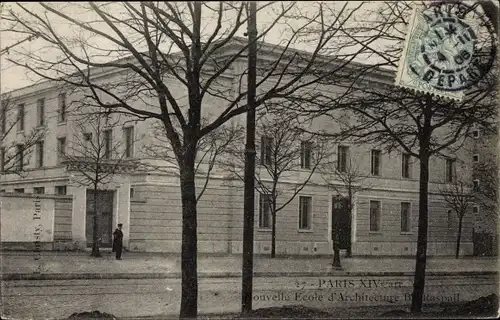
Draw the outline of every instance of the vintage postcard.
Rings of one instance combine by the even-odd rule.
[[[498,3],[490,0],[473,1],[330,1],[262,2],[258,1],[102,2],[1,3],[0,209],[1,319],[259,319],[498,318],[499,304],[498,248],[499,244],[498,81]]]

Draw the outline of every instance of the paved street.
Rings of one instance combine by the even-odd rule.
[[[30,252],[2,252],[2,301],[3,315],[15,318],[64,318],[75,312],[98,310],[124,317],[177,315],[180,302],[180,262],[178,256],[171,255],[136,253],[126,253],[123,260],[117,261],[107,252],[100,260],[89,257],[88,253],[68,252],[43,252],[41,260],[35,260]],[[254,308],[298,304],[326,309],[378,305],[407,306],[412,288],[414,258],[358,258],[342,259],[343,270],[332,270],[329,257],[294,257],[270,259],[264,256],[257,256],[255,260],[254,297]],[[429,258],[427,270],[426,303],[466,301],[498,291],[497,274],[491,273],[497,269],[497,260],[492,258],[468,258],[457,259],[449,258]],[[199,255],[199,313],[237,312],[240,308],[241,280],[241,256],[215,256]],[[14,280],[37,278],[36,269],[49,280]]]
[[[37,319],[56,318],[64,318],[75,312],[95,310],[111,313],[120,317],[157,316],[178,315],[180,300],[180,279],[106,279],[104,280],[54,280],[32,281],[4,281],[3,286],[3,315],[20,319],[33,318]],[[388,277],[331,276],[329,277],[292,277],[254,278],[254,308],[298,304],[330,310],[340,307],[355,307],[371,305],[391,305],[395,306],[408,305],[410,301],[408,297],[412,290],[412,276]],[[427,303],[466,301],[498,291],[496,276],[488,276],[475,276],[470,278],[458,277],[428,276],[426,289]],[[199,313],[238,312],[240,307],[241,278],[202,278],[199,283]]]
[[[98,259],[89,257],[87,252],[42,252],[40,260],[35,260],[32,252],[1,252],[1,258],[2,274],[32,274],[37,270],[44,274],[123,274],[166,273],[175,275],[180,272],[180,259],[179,255],[136,253],[125,253],[122,260],[118,261],[114,260],[114,256],[108,253],[103,253],[103,257]],[[356,257],[342,260],[343,271],[332,270],[330,257],[282,257],[271,259],[267,256],[256,256],[254,262],[254,271],[256,275],[300,273],[322,273],[339,272],[343,273],[390,272],[414,272],[415,262],[413,257],[400,258],[376,257]],[[477,258],[467,257],[456,259],[452,257],[430,257],[427,261],[427,272],[496,271],[498,268],[498,259],[491,257]],[[222,256],[198,255],[198,272],[203,275],[226,274],[231,274],[236,276],[241,273],[241,256],[236,255]]]

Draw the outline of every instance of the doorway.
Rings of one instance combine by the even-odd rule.
[[[100,247],[112,247],[112,238],[113,200],[114,192],[107,190],[98,190],[97,195],[97,202],[98,204],[97,208],[101,213],[101,221],[99,221],[100,230],[102,235]],[[86,231],[87,247],[92,247],[93,241],[93,222],[96,213],[94,203],[94,190],[87,190],[86,211]]]
[[[351,237],[351,223],[348,210],[348,199],[343,197],[332,197],[332,228],[331,230],[332,242],[335,237],[335,233],[338,232],[338,234],[340,245],[339,249],[347,249],[349,245]]]

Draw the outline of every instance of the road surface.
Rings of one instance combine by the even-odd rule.
[[[113,314],[119,317],[128,317],[170,315],[178,315],[181,295],[180,279],[96,279],[92,280],[26,280],[6,281],[2,282],[2,318],[31,319],[64,318],[76,312],[97,310]],[[297,304],[329,310],[334,310],[339,307],[350,307],[376,305],[409,305],[413,280],[413,276],[327,276],[323,277],[280,277],[254,278],[253,308]],[[465,301],[498,292],[498,278],[495,274],[466,277],[462,275],[438,276],[427,276],[424,302],[431,303]],[[199,313],[239,312],[240,308],[241,280],[238,276],[228,278],[199,278]]]

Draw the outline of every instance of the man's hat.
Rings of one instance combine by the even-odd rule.
[[[124,225],[121,223],[119,223],[118,226],[121,227]]]

